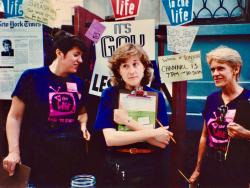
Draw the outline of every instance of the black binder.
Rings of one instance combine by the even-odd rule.
[[[15,173],[13,176],[9,176],[7,172],[7,171],[4,170],[2,165],[2,161],[0,158],[0,188],[23,188],[27,187],[28,182],[30,174],[31,168],[22,164],[17,164],[16,166]]]

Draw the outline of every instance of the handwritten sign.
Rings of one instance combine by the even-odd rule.
[[[114,22],[101,22],[106,28],[103,34],[100,39],[96,44],[96,60],[94,69],[90,85],[89,93],[93,95],[101,96],[102,91],[107,87],[111,86],[110,79],[110,70],[108,67],[108,58],[110,58],[115,50],[121,45],[125,43],[132,43],[137,44],[143,47],[143,48],[147,53],[151,61],[155,59],[155,38],[154,40],[155,32],[155,23],[153,19],[149,20],[126,21]]]
[[[23,15],[22,5],[23,1],[24,0],[3,0],[4,10],[4,16],[7,18],[14,17],[18,17]],[[1,1],[0,4],[1,6]]]
[[[198,52],[193,52],[181,54],[166,56],[160,56],[158,57],[161,80],[163,82],[172,82],[188,80],[201,79],[202,77],[202,73],[201,60],[200,51],[196,51]]]
[[[142,0],[111,0],[112,7],[114,14],[114,16],[116,20],[128,18],[135,17],[137,16],[139,12],[140,2]]]
[[[167,37],[168,51],[171,51],[177,53],[185,53],[190,52],[190,50],[191,48],[199,27],[191,26],[186,27],[182,26],[168,26],[167,29]]]
[[[49,26],[53,26],[53,22],[56,18],[56,12],[53,7],[51,0],[42,0],[44,1],[38,0],[25,0],[23,5],[24,17],[27,18],[37,21]]]
[[[192,21],[193,19],[193,0],[162,0],[163,5],[165,9],[171,25],[175,26],[180,25],[182,25]]]
[[[97,43],[105,29],[105,26],[98,21],[99,20],[94,19],[89,28],[85,34],[85,36],[94,42]]]

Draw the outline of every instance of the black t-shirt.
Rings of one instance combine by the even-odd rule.
[[[74,75],[70,75],[67,77],[61,77],[57,76],[50,71],[48,67],[41,67],[43,68],[31,69],[24,72],[18,82],[12,96],[16,96],[25,103],[25,109],[21,129],[25,136],[29,135],[33,138],[37,137],[43,139],[58,137],[72,137],[81,136],[80,126],[77,118],[80,110],[85,104],[85,97],[86,97],[83,83],[80,78]]]
[[[222,98],[221,93],[221,91],[215,92],[208,96],[207,98],[205,107],[203,112],[203,116],[206,122],[207,129],[208,133],[207,142],[207,146],[214,149],[219,150],[226,151],[226,149],[228,142],[229,138],[227,132],[227,126],[229,122],[233,122],[235,117],[237,104],[242,100],[246,100],[248,99],[250,95],[250,91],[246,89],[244,89],[242,93],[237,97],[231,101],[227,104],[226,105],[227,110],[225,112],[224,117],[220,122],[220,119],[223,115],[220,109],[221,108],[225,105]]]

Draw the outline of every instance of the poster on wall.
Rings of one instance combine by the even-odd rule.
[[[155,24],[154,20],[140,20],[136,21],[132,21],[110,22],[101,22],[106,28],[100,39],[96,44],[96,60],[90,86],[89,93],[97,96],[101,96],[102,91],[106,88],[111,85],[110,82],[110,71],[108,67],[108,60],[112,55],[116,48],[125,43],[134,43],[139,45],[143,47],[146,52],[151,60],[155,60]]]
[[[168,51],[171,51],[177,53],[185,53],[190,52],[191,48],[195,38],[198,31],[199,27],[195,26],[187,26],[189,27],[183,26],[167,26],[167,45]]]
[[[30,19],[35,21],[40,22],[51,27],[53,27],[55,23],[54,23],[56,19],[56,12],[54,8],[54,4],[53,4],[52,0],[42,0],[44,1],[38,0],[25,0],[23,4],[23,8],[24,16],[25,18]]]
[[[95,43],[97,43],[99,40],[101,36],[105,29],[105,25],[104,27],[98,20],[94,19],[91,24],[89,28],[85,34],[85,36]]]
[[[140,5],[141,0],[111,0],[111,3],[115,19],[118,20],[125,19],[138,16]]]
[[[0,39],[0,49],[1,53],[0,58],[0,99],[11,99],[11,94],[14,89],[17,82],[23,71],[30,68],[34,68],[43,66],[43,44],[42,23],[32,22],[22,19],[0,19],[0,28],[1,32]]]
[[[200,51],[195,51],[197,52],[192,52],[179,54],[175,55],[161,56],[158,57],[159,62],[159,66],[161,81],[164,83],[171,82],[184,81],[189,80],[202,79],[202,73],[201,58]]]
[[[3,0],[4,12],[4,16],[7,18],[14,17],[18,17],[23,16],[23,11],[22,6],[23,0]],[[1,1],[0,3],[1,5]]]
[[[193,0],[162,0],[162,2],[171,25],[173,26],[182,25],[191,22],[193,19]]]

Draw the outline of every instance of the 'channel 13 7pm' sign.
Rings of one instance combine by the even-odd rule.
[[[170,22],[170,24],[174,26],[181,25],[191,22],[193,18],[193,13],[192,9],[193,5],[193,0],[162,0],[163,5],[165,9]]]

